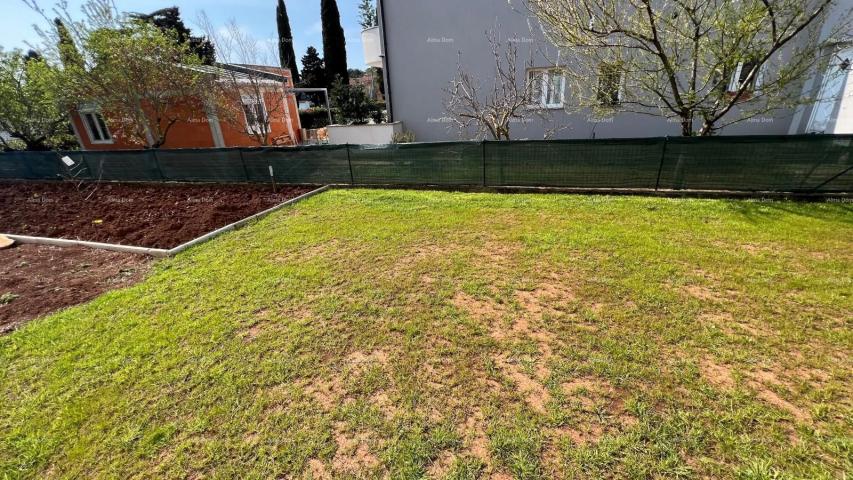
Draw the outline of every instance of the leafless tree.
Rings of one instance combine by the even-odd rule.
[[[276,44],[260,42],[244,31],[232,20],[224,28],[216,29],[207,16],[202,12],[198,22],[205,34],[215,45],[218,59],[232,67],[217,69],[218,79],[215,105],[216,113],[236,128],[253,139],[260,145],[283,144],[295,142],[295,132],[290,131],[292,125],[284,118],[289,133],[283,136],[273,137],[275,131],[274,124],[281,121],[287,111],[286,103],[293,87],[272,78],[281,74],[264,69],[265,66],[278,65]]]
[[[837,49],[840,41],[850,33],[850,12],[839,8],[839,0],[524,0],[530,12],[538,20],[547,39],[561,50],[569,89],[574,98],[573,107],[588,108],[601,113],[624,111],[665,117],[681,124],[683,135],[712,135],[721,128],[779,110],[813,102],[816,98],[802,95],[803,84]],[[820,31],[831,13],[834,26],[827,36]]]
[[[525,78],[526,68],[533,68],[533,56],[524,64],[520,66],[518,47],[513,43],[500,41],[496,28],[486,32],[494,62],[494,78],[491,85],[485,84],[465,69],[460,51],[457,74],[446,90],[445,109],[453,124],[451,128],[457,128],[462,138],[477,139],[511,140],[511,124],[526,121],[532,117],[538,117],[548,121],[548,110],[540,106],[540,87]],[[552,135],[554,131],[547,131],[546,138]]]

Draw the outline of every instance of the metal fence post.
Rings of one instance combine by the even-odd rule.
[[[239,154],[241,163],[243,167],[244,174],[247,183],[251,181],[246,164],[243,153],[243,148],[241,147],[236,148],[238,149]]]
[[[487,187],[486,164],[486,141],[482,139],[481,143],[482,147],[481,149],[482,155],[482,183],[483,187]]]
[[[347,156],[349,172],[351,180],[351,185],[355,185],[353,171],[351,159],[350,144],[348,143],[347,142],[346,147]]]
[[[164,174],[163,173],[159,159],[157,155],[157,150],[155,149],[151,149],[152,157],[153,157],[156,168],[159,175],[162,180],[166,180],[166,178]]]
[[[663,143],[660,160],[659,167],[656,181],[655,190],[656,192],[659,188],[663,165],[664,163],[667,150],[668,142],[668,136],[666,136]]]

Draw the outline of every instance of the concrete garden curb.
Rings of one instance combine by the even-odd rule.
[[[246,218],[225,226],[192,240],[171,249],[163,249],[85,241],[43,237],[37,237],[8,234],[0,234],[22,244],[36,244],[60,246],[79,246],[120,252],[142,254],[160,258],[171,257],[188,249],[212,239],[230,231],[238,229],[253,221],[259,220],[276,211],[328,190],[331,187],[327,185],[314,190]]]

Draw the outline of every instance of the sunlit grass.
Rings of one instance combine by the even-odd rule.
[[[490,478],[839,478],[853,470],[852,370],[853,210],[849,205],[592,196],[478,194],[336,189],[160,264],[144,283],[37,321],[0,340],[0,478]]]

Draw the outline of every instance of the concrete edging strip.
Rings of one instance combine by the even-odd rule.
[[[248,223],[262,218],[278,210],[328,190],[330,186],[326,185],[246,218],[225,226],[171,249],[163,249],[85,241],[56,238],[24,236],[22,235],[2,234],[22,244],[39,244],[65,247],[72,246],[80,246],[99,249],[129,253],[143,254],[159,258],[171,257],[187,249],[212,239],[224,233],[240,228]]]
[[[35,237],[18,235],[4,234],[8,237],[22,244],[37,244],[59,246],[63,247],[74,246],[82,246],[92,248],[130,253],[144,254],[157,257],[163,257],[168,256],[168,250],[115,244],[64,239],[59,238]]]
[[[272,213],[285,207],[292,205],[329,189],[327,185],[289,200],[283,203],[246,218],[220,228],[216,230],[171,249],[167,251],[169,256],[173,256],[187,249],[212,239],[226,232],[237,229],[250,222],[262,219]]]

